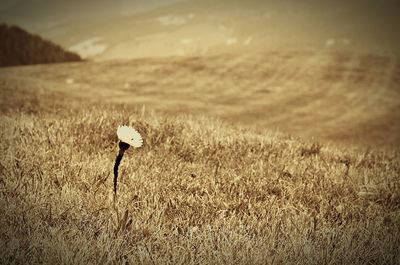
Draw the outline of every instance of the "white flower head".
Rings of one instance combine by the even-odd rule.
[[[132,146],[137,148],[142,146],[143,142],[141,135],[133,128],[128,126],[122,125],[124,126],[118,126],[117,133],[118,138],[123,142],[124,142]]]

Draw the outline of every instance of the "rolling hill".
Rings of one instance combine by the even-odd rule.
[[[225,55],[197,58],[142,59],[127,61],[69,63],[51,65],[24,66],[0,69],[0,148],[2,155],[0,163],[0,264],[306,264],[399,264],[400,216],[400,157],[398,141],[398,59],[368,54],[318,54],[306,52],[278,52],[252,55]],[[121,163],[117,198],[113,196],[113,166],[118,150],[117,127],[122,124],[132,125],[143,135],[144,145],[139,149],[129,148]],[[307,135],[331,140],[335,144],[297,137]],[[275,125],[295,135],[290,136],[274,132]],[[354,148],[355,144],[372,148]]]
[[[1,40],[0,45],[0,66],[13,66],[35,64],[81,61],[80,55],[65,50],[61,47],[36,35],[33,35],[22,29],[16,26],[9,26],[5,24],[0,24],[0,36]]]
[[[45,65],[1,70],[0,75],[4,87],[19,87],[35,90],[39,87],[44,91],[53,91],[69,97],[97,102],[123,103],[171,114],[188,113],[195,115],[216,117],[230,123],[258,131],[277,130],[289,134],[347,146],[357,146],[365,148],[369,146],[386,148],[399,146],[400,140],[399,128],[400,98],[399,90],[400,62],[398,58],[384,55],[348,52],[279,51],[262,53],[230,54],[205,57],[150,59],[139,59],[127,61],[89,62],[75,64]],[[3,95],[3,100],[7,100],[13,93],[12,89]]]

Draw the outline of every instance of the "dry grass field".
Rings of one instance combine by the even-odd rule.
[[[295,52],[240,56],[224,55],[207,58],[190,58],[142,59],[130,61],[90,62],[5,68],[0,70],[1,107],[0,216],[0,264],[400,264],[400,199],[399,106],[399,60],[391,57],[364,54]],[[122,124],[133,125],[144,136],[144,146],[139,149],[128,149],[120,167],[119,192],[118,200],[114,202],[112,190],[112,168],[118,151],[117,126]]]
[[[214,116],[228,123],[245,126],[259,132],[279,130],[285,133],[331,143],[347,146],[391,148],[400,145],[400,61],[396,56],[338,51],[324,52],[302,50],[302,51],[280,51],[259,53],[227,54],[208,57],[196,57],[182,58],[178,57],[61,64],[29,66],[1,69],[0,78],[10,90],[16,83],[23,88],[33,90],[46,95],[47,91],[60,93],[71,101],[78,99],[93,102],[121,103],[140,107],[144,105],[149,109],[172,115],[183,113],[199,116]]]

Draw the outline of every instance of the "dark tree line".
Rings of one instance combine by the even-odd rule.
[[[12,66],[33,64],[52,63],[62,62],[81,61],[80,55],[72,52],[66,51],[61,47],[36,35],[31,34],[24,30],[16,26],[9,26],[5,24],[0,24],[0,66]]]

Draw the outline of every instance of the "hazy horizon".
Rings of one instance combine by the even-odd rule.
[[[285,1],[220,1],[173,0],[165,1],[133,1],[121,0],[116,2],[85,0],[87,1],[9,0],[0,4],[0,22],[17,25],[53,41],[68,49],[79,53],[84,57],[98,60],[191,55],[203,55],[219,53],[245,51],[249,52],[279,49],[333,49],[392,54],[400,55],[399,34],[395,31],[400,23],[398,16],[400,5],[395,1],[360,1],[356,0],[343,2],[306,0],[300,1],[289,0]]]

